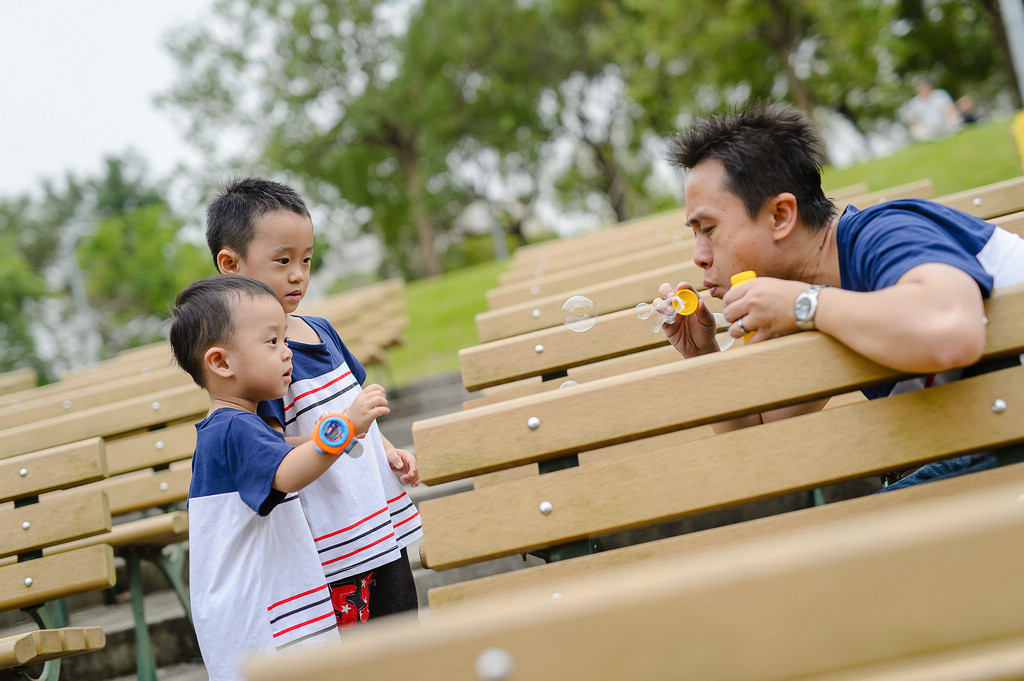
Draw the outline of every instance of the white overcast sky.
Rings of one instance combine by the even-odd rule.
[[[121,154],[132,147],[149,162],[152,178],[161,177],[179,161],[192,161],[196,157],[185,148],[181,135],[184,125],[176,125],[169,110],[157,111],[152,98],[174,81],[175,66],[162,41],[168,29],[207,14],[213,0],[0,0],[0,197],[10,197],[28,191],[36,192],[45,177],[61,183],[68,170],[80,177],[99,173],[105,156]]]

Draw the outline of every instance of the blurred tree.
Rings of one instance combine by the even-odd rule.
[[[1016,109],[1022,107],[998,0],[900,0],[894,29],[902,38],[894,47],[896,67],[902,74],[930,76],[937,86],[950,92],[956,98],[967,93],[977,100],[992,100],[999,91],[1011,91]]]
[[[132,345],[158,340],[163,334],[163,324],[177,291],[194,278],[214,272],[204,248],[180,239],[182,222],[171,215],[161,189],[146,179],[146,164],[130,152],[122,158],[108,158],[102,175],[82,180],[69,175],[63,187],[44,182],[41,200],[28,195],[0,203],[0,320],[0,370],[30,365],[46,380],[57,378],[64,370],[99,360]]]
[[[191,137],[211,150],[225,129],[241,130],[251,142],[249,161],[260,158],[309,182],[331,185],[352,208],[352,217],[367,232],[379,235],[387,246],[388,264],[408,275],[440,273],[439,237],[469,200],[467,183],[452,170],[448,155],[473,148],[531,155],[536,142],[537,99],[542,88],[558,76],[555,69],[564,62],[551,56],[557,45],[551,38],[543,4],[486,0],[470,3],[349,0],[342,2],[307,0],[285,3],[269,0],[222,0],[215,5],[216,20],[183,29],[170,39],[170,47],[181,68],[180,80],[162,101],[184,110],[191,117]]]

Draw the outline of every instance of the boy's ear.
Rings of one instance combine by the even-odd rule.
[[[233,374],[226,349],[219,346],[211,346],[204,354],[204,365],[207,371],[214,375],[223,378],[231,377]]]
[[[216,257],[216,261],[218,269],[221,274],[226,274],[231,273],[236,274],[239,272],[239,268],[242,258],[236,252],[229,248],[223,248],[218,253]]]
[[[784,192],[769,200],[769,209],[772,220],[772,237],[774,241],[781,241],[788,237],[794,230],[798,221],[797,199],[792,193]]]

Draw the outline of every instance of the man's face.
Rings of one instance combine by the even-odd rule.
[[[739,197],[724,187],[724,165],[716,158],[700,163],[689,171],[685,187],[685,204],[688,222],[695,234],[694,262],[704,270],[703,284],[715,298],[722,298],[730,287],[730,276],[746,270],[753,270],[761,276],[768,274],[762,267],[773,247],[770,225],[773,219],[765,208],[756,219],[751,219],[744,204]]]

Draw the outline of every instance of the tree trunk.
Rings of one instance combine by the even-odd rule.
[[[593,151],[602,176],[602,190],[615,213],[617,222],[623,222],[631,218],[626,201],[626,188],[627,184],[624,170],[614,157],[614,152],[610,144],[605,145],[587,138],[586,142]]]
[[[768,4],[774,17],[774,24],[762,26],[760,31],[762,36],[773,49],[778,57],[785,71],[790,92],[796,105],[809,115],[813,115],[813,104],[812,99],[805,85],[797,76],[791,62],[792,46],[804,36],[794,34],[790,26],[790,20],[787,10],[779,0],[769,0]]]
[[[418,155],[410,142],[403,140],[398,149],[398,159],[406,182],[413,222],[415,227],[424,276],[433,277],[441,274],[441,264],[435,249],[435,230],[433,222],[426,205],[420,172]]]
[[[996,42],[1010,82],[1010,90],[1013,101],[1013,106],[1018,110],[1024,108],[1024,94],[1020,90],[1019,84],[1011,50],[998,0],[981,0],[981,4],[992,29]]]

